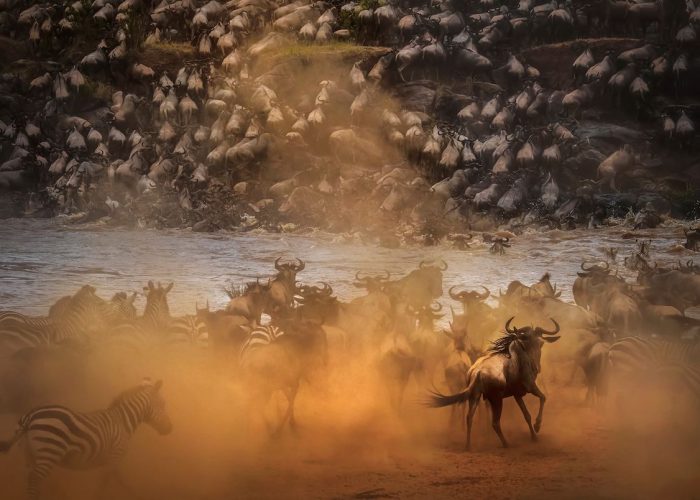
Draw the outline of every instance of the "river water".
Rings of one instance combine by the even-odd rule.
[[[348,299],[361,293],[351,285],[356,270],[371,272],[391,271],[393,276],[402,275],[416,267],[421,259],[442,258],[450,265],[444,275],[445,285],[487,286],[495,293],[516,278],[527,284],[537,280],[548,270],[563,292],[562,299],[571,300],[571,286],[582,259],[602,259],[604,247],[619,248],[618,262],[635,250],[635,238],[622,239],[626,229],[621,227],[595,230],[533,232],[516,237],[505,256],[496,256],[489,253],[487,244],[475,243],[470,250],[461,251],[446,247],[387,249],[355,242],[342,237],[319,233],[309,235],[233,233],[202,234],[179,230],[173,231],[106,229],[95,227],[76,227],[59,220],[9,219],[0,222],[0,310],[14,310],[29,314],[46,314],[49,305],[62,295],[71,294],[81,285],[90,284],[96,287],[100,296],[107,298],[117,291],[139,291],[150,280],[176,283],[169,297],[174,314],[194,313],[195,301],[202,305],[208,299],[212,308],[223,306],[227,300],[223,288],[229,282],[242,283],[258,276],[268,278],[274,271],[273,262],[276,257],[300,257],[306,261],[306,269],[299,275],[298,280],[308,283],[324,280],[332,284],[339,297]],[[662,261],[691,258],[686,252],[673,252],[672,247],[682,241],[682,228],[677,225],[645,232],[637,236],[652,239],[652,257]],[[143,306],[143,298],[139,297],[138,305]]]

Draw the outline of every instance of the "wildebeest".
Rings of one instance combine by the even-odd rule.
[[[555,335],[560,331],[559,324],[552,318],[556,330],[548,331],[540,327],[511,328],[512,316],[505,324],[505,335],[493,342],[488,352],[477,360],[469,370],[467,381],[467,389],[460,393],[449,395],[434,393],[429,404],[433,407],[443,407],[468,402],[466,448],[470,449],[473,417],[482,396],[490,404],[492,412],[492,425],[503,446],[508,446],[500,427],[503,399],[513,396],[521,410],[530,430],[531,438],[534,442],[541,427],[544,405],[547,398],[537,385],[536,380],[540,370],[541,349],[545,342],[550,343],[557,341],[560,337]],[[533,428],[530,415],[523,399],[527,393],[537,396],[540,401],[538,414]]]
[[[268,295],[271,284],[263,285],[257,281],[246,284],[243,290],[233,290],[227,291],[231,300],[226,308],[226,312],[233,315],[242,316],[248,319],[251,325],[259,324],[263,312],[267,307]]]
[[[268,304],[271,312],[274,312],[290,308],[293,304],[297,273],[301,272],[305,267],[305,263],[301,260],[297,258],[297,263],[284,263],[280,264],[281,256],[274,261],[275,268],[278,272],[274,279],[270,282],[268,294],[269,299]]]
[[[442,296],[443,292],[442,285],[443,278],[442,274],[448,267],[446,263],[441,260],[438,265],[431,264],[421,261],[419,265],[419,269],[412,271],[406,276],[397,280],[387,282],[385,288],[386,292],[391,296],[394,303],[401,302],[411,306],[417,308],[429,305],[431,301]]]

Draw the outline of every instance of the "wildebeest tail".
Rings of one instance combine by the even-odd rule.
[[[435,408],[450,406],[466,402],[469,397],[470,389],[468,389],[463,392],[452,395],[443,395],[437,392],[431,391],[430,399],[427,402],[427,406]]]

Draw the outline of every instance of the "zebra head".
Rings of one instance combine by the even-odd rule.
[[[166,435],[172,433],[172,424],[169,416],[166,410],[166,406],[165,401],[160,392],[162,385],[162,379],[152,383],[149,379],[145,379],[142,385],[146,390],[150,404],[144,416],[144,422],[154,428],[160,435]]]
[[[112,298],[108,305],[106,313],[112,319],[119,321],[128,321],[135,320],[137,316],[137,311],[134,303],[137,296],[135,291],[130,297],[124,292],[117,292]]]
[[[151,321],[155,326],[166,324],[170,321],[170,316],[169,307],[167,299],[167,295],[173,287],[174,283],[171,283],[165,287],[159,282],[157,286],[154,285],[153,281],[149,281],[144,290],[146,297],[146,305],[144,313],[144,317]]]

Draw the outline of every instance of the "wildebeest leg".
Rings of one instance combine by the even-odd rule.
[[[469,450],[471,446],[471,433],[474,415],[478,406],[480,396],[472,396],[469,400],[469,406],[466,419],[467,427],[467,432],[466,449]]]
[[[540,401],[538,413],[534,427],[535,431],[538,432],[540,431],[542,421],[544,404],[545,406],[546,397],[535,383],[534,386],[530,392],[534,395],[539,398]]]
[[[286,417],[292,430],[296,430],[296,424],[294,412],[294,408],[295,400],[298,390],[299,385],[297,380],[297,382],[285,392],[289,404]]]
[[[490,400],[492,410],[492,426],[494,430],[497,434],[504,448],[509,447],[503,435],[500,424],[500,420],[502,412],[503,401],[500,397],[496,397]]]
[[[537,441],[537,435],[534,430],[532,425],[531,416],[523,399],[522,396],[514,396],[517,403],[522,412],[526,422],[528,425],[531,435],[532,441]]]

